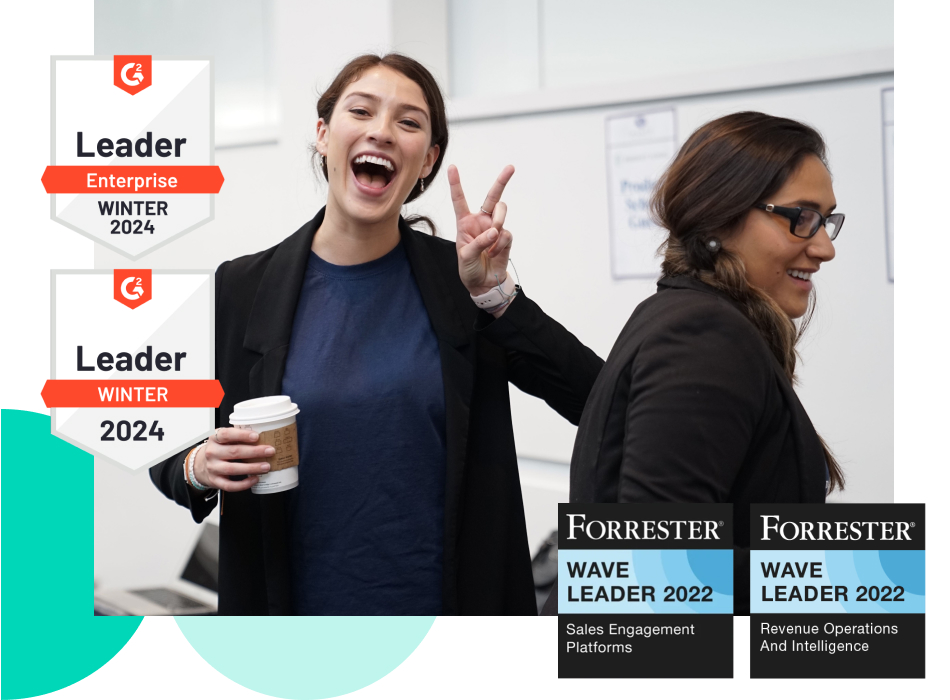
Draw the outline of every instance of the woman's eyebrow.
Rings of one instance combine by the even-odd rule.
[[[380,101],[379,97],[370,93],[360,92],[349,92],[343,99],[348,99],[352,97],[359,97],[370,100],[376,102]]]
[[[377,96],[370,93],[360,92],[351,92],[346,95],[344,99],[348,99],[352,97],[361,97],[377,103],[380,102],[380,98]],[[399,104],[399,108],[405,111],[416,111],[422,113],[427,119],[429,115],[426,109],[409,103]]]

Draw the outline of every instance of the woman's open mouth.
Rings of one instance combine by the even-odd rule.
[[[799,287],[806,290],[811,290],[813,285],[812,286],[811,278],[814,272],[808,272],[803,270],[793,269],[785,270],[787,275],[792,278],[793,282]]]
[[[393,161],[383,156],[368,154],[362,154],[353,159],[351,166],[355,179],[361,190],[371,194],[378,194],[384,191],[393,180],[397,171]]]

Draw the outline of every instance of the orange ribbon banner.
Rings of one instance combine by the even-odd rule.
[[[180,408],[189,407],[219,407],[225,393],[218,380],[67,380],[46,380],[41,394],[47,408],[139,407]]]
[[[223,174],[218,166],[181,166],[137,166],[51,165],[46,168],[41,180],[48,194],[132,194],[149,193],[172,194],[218,193],[224,181]]]

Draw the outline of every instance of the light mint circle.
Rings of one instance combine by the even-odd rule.
[[[339,696],[372,684],[399,666],[416,648],[431,628],[436,617],[175,617],[179,627],[192,646],[210,665],[238,684],[266,695],[293,700],[314,700]]]

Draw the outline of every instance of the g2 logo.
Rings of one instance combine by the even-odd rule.
[[[137,300],[144,296],[144,290],[141,277],[131,276],[125,279],[120,286],[120,289],[122,296],[129,300]],[[132,292],[128,292],[128,286],[134,282],[135,286]]]
[[[114,85],[133,96],[152,85],[152,55],[115,55],[113,61]]]
[[[113,279],[114,299],[133,310],[152,299],[152,269],[115,269]]]
[[[121,79],[127,86],[139,86],[144,80],[144,75],[142,72],[142,63],[129,62],[121,69],[120,74]],[[129,71],[134,68],[135,72],[131,80],[128,76]]]

